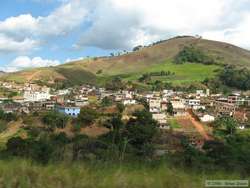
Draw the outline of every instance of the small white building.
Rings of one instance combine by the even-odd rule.
[[[160,113],[161,111],[161,98],[160,97],[157,97],[149,99],[149,111],[152,113]]]
[[[59,90],[57,91],[57,95],[65,95],[70,94],[70,90],[68,89],[62,89],[64,90]]]
[[[89,105],[89,103],[88,98],[84,99],[76,99],[75,102],[75,106],[78,107],[83,107]]]
[[[122,103],[124,103],[122,104],[126,106],[127,105],[132,105],[136,104],[136,100],[132,99],[124,99]]]
[[[163,90],[162,94],[163,92],[163,96],[169,97],[174,95],[176,93],[172,90]]]
[[[174,115],[175,116],[183,116],[187,115],[185,103],[184,105],[184,101],[180,100],[176,101],[174,100],[172,101],[171,102],[173,107]]]
[[[215,121],[215,117],[207,114],[201,117],[200,118],[201,121],[205,123],[210,122],[211,122]]]
[[[167,124],[167,118],[165,113],[160,113],[156,114],[152,114],[152,118],[158,122],[160,124]]]
[[[200,100],[198,99],[188,99],[186,102],[186,104],[190,107],[196,106],[200,106]]]

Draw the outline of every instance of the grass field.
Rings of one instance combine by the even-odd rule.
[[[181,169],[172,168],[166,164],[157,165],[153,167],[148,165],[131,164],[115,165],[101,163],[99,164],[87,165],[83,163],[55,164],[44,166],[37,165],[25,160],[14,160],[10,161],[0,161],[0,187],[13,188],[17,187],[20,188],[26,188],[30,187],[37,188],[54,188],[58,187],[69,188],[169,188],[200,188],[204,187],[205,180],[217,179],[230,179],[228,180],[243,179],[239,175],[228,172],[215,172],[211,175],[200,172],[185,171]]]
[[[175,84],[179,84],[196,82],[200,82],[204,80],[206,78],[211,78],[215,76],[216,74],[216,70],[220,68],[219,66],[213,65],[207,65],[192,63],[181,64],[177,65],[170,62],[164,62],[166,63],[158,64],[156,65],[137,73],[128,75],[125,78],[125,80],[134,81],[138,80],[138,79],[142,74],[147,73],[153,72],[168,71],[175,73],[174,75],[168,76],[166,77],[164,76],[161,78],[158,77],[157,79],[163,81],[167,81],[171,82]]]

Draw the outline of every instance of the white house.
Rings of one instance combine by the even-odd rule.
[[[62,89],[64,90],[59,90],[57,91],[57,95],[66,95],[70,93],[70,90],[68,89]]]
[[[173,107],[174,115],[175,116],[185,116],[187,114],[186,109],[186,105],[185,107],[184,101],[180,100],[175,100],[171,101]]]
[[[201,117],[200,118],[201,121],[204,122],[213,122],[215,119],[215,117],[207,114]]]
[[[51,96],[49,92],[47,91],[48,92],[40,91],[25,91],[24,94],[24,101],[35,102],[41,101],[45,101],[49,99],[50,99]]]
[[[188,99],[186,102],[186,103],[189,107],[198,106],[200,105],[200,100],[198,99]]]
[[[124,104],[122,105],[131,105],[136,104],[136,100],[132,99],[124,99],[122,103]]]
[[[170,97],[168,96],[172,96],[176,93],[172,90],[163,90],[162,94],[163,92],[163,96]]]
[[[161,98],[157,97],[149,99],[149,111],[152,113],[160,113],[161,111]]]
[[[75,102],[75,106],[78,107],[83,107],[89,105],[89,103],[88,98],[84,99],[76,99]]]
[[[152,114],[152,118],[158,122],[160,124],[167,124],[167,119],[165,118],[167,118],[165,113],[160,113],[156,114]]]

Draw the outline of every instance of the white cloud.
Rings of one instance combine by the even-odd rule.
[[[87,14],[87,9],[81,4],[83,4],[81,0],[72,0],[70,1],[63,1],[61,6],[52,12],[52,13],[45,17],[34,17],[29,14],[25,14],[14,17],[10,17],[0,22],[0,35],[5,37],[0,39],[7,41],[10,41],[10,43],[15,43],[16,46],[23,46],[23,51],[30,50],[30,41],[33,44],[42,44],[38,41],[47,37],[56,36],[60,36],[65,35],[76,28],[76,27],[80,26]],[[0,50],[1,51],[16,52],[20,49],[12,47],[6,50],[2,49],[3,47]]]
[[[186,0],[87,0],[57,0],[62,4],[47,16],[41,16],[35,17],[29,14],[26,14],[8,18],[0,22],[0,41],[10,41],[11,47],[0,47],[0,52],[15,52],[19,50],[19,46],[23,46],[23,51],[28,51],[45,43],[52,37],[64,36],[80,28],[82,35],[75,38],[80,38],[73,46],[81,47],[92,46],[108,49],[127,49],[139,44],[147,44],[156,40],[163,39],[177,35],[193,35],[198,34],[210,38],[214,37],[218,40],[225,40],[244,47],[249,47],[250,37],[245,37],[250,31],[248,16],[250,12],[250,4],[248,0]],[[34,0],[41,2],[41,0]]]
[[[245,16],[245,12],[250,12],[250,8],[246,8],[249,3],[245,0],[240,0],[236,1],[230,0],[211,0],[207,1],[203,0],[174,0],[176,1],[168,0],[104,0],[100,1],[97,1],[95,9],[92,9],[90,17],[93,22],[92,26],[85,32],[83,34],[78,46],[97,46],[103,48],[129,48],[138,44],[146,44],[155,40],[162,39],[173,36],[187,34],[192,35],[199,34],[201,35],[206,32],[216,30],[221,31],[229,28],[233,28],[238,33],[236,39],[243,32],[250,32],[250,27],[246,28],[242,27]],[[243,42],[240,40],[232,40],[238,45],[245,46],[245,43],[250,43],[250,37],[247,42]]]
[[[29,68],[41,67],[56,66],[60,64],[60,61],[56,60],[42,59],[41,57],[37,57],[31,58],[27,56],[20,56],[16,58],[9,64],[9,65],[5,67],[1,67],[2,70],[8,72],[12,72]]]
[[[244,17],[239,24],[234,27],[230,28],[231,27],[221,30],[217,30],[205,32],[204,31],[203,36],[209,39],[214,40],[221,40],[229,43],[236,44],[240,44],[240,45],[249,49],[250,49],[250,41],[249,37],[250,29],[250,11],[248,14],[244,15]]]
[[[35,40],[29,38],[25,38],[21,40],[14,40],[14,39],[4,35],[0,33],[0,53],[6,53],[14,51],[19,53],[26,52],[30,50],[36,49],[36,48],[39,43],[39,41],[35,41]]]

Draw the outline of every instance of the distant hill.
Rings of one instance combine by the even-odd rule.
[[[76,84],[89,83],[93,84],[102,83],[110,77],[119,75],[122,79],[134,81],[138,79],[142,74],[155,71],[169,71],[174,72],[174,75],[165,79],[174,83],[186,83],[199,82],[207,78],[215,76],[215,70],[225,64],[234,65],[238,67],[245,67],[250,68],[250,51],[238,47],[227,43],[202,39],[189,36],[184,37],[177,37],[167,40],[158,42],[153,45],[143,48],[137,51],[119,56],[111,57],[102,57],[86,59],[79,61],[72,62],[54,67],[40,68],[28,70],[7,74],[1,77],[1,80],[22,82],[33,81],[39,81],[52,83],[59,82],[66,82],[70,84]],[[173,62],[175,58],[185,46],[191,46],[191,45],[200,50],[210,57],[216,60],[217,64],[215,65],[206,65],[195,63],[187,63],[179,65],[174,64]]]
[[[0,71],[0,76],[7,74],[4,72],[4,71]]]

